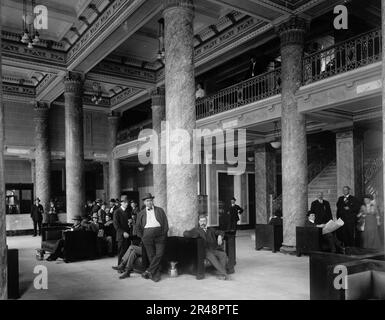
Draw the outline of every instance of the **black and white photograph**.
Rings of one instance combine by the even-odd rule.
[[[0,299],[12,303],[14,312],[21,300],[119,300],[127,310],[135,309],[137,319],[247,319],[248,301],[317,300],[385,300],[384,202],[385,100],[385,0],[0,0]]]

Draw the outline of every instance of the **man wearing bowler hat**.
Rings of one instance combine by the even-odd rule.
[[[160,264],[164,253],[168,230],[168,222],[166,214],[162,208],[154,206],[153,201],[154,197],[148,192],[142,199],[145,205],[144,209],[140,211],[137,217],[136,226],[137,236],[141,238],[146,251],[149,263],[147,270],[142,274],[142,278],[151,279],[157,283],[161,278],[160,271]]]

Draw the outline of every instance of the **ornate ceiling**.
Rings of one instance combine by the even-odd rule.
[[[48,29],[40,32],[42,42],[29,50],[19,39],[22,26],[22,0],[2,0],[2,39],[4,84],[13,88],[10,94],[17,93],[17,85],[26,90],[37,100],[52,102],[62,95],[64,88],[62,80],[67,70],[80,72],[85,75],[86,94],[92,94],[95,83],[99,84],[103,97],[107,100],[106,111],[135,104],[146,95],[148,90],[164,81],[163,66],[156,58],[158,47],[158,21],[161,16],[162,2],[157,0],[37,0],[37,4],[45,5],[48,10]],[[253,38],[263,36],[273,29],[275,25],[293,13],[302,14],[310,18],[317,16],[318,12],[311,12],[312,8],[322,6],[326,10],[343,1],[335,0],[195,0],[194,42],[195,50],[195,62],[197,67],[210,66],[215,61],[221,61],[226,53],[239,54],[239,48],[246,50]]]

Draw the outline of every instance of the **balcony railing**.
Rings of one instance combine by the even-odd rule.
[[[271,71],[249,79],[224,89],[216,93],[200,99],[197,99],[196,104],[196,117],[199,119],[212,115],[236,108],[243,105],[275,95],[280,93],[281,73],[281,68]]]
[[[303,85],[307,84],[358,68],[382,60],[381,33],[381,29],[377,30],[371,31],[337,44],[325,49],[304,57],[303,66]],[[216,93],[196,100],[196,116],[197,120],[251,103],[281,93],[281,69],[276,70],[262,74],[219,91]]]
[[[133,127],[119,131],[117,135],[117,144],[120,144],[136,140],[143,129],[151,129],[152,125],[151,121],[145,121]]]

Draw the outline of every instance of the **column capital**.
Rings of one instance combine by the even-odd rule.
[[[120,113],[111,112],[108,116],[108,120],[111,125],[117,125],[120,119]]]
[[[150,95],[152,102],[152,108],[156,107],[157,106],[165,106],[165,87],[163,86],[159,87],[157,87],[150,91]]]
[[[281,42],[281,47],[289,45],[303,45],[304,43],[305,33],[308,27],[308,21],[303,18],[296,16],[292,16],[280,24],[276,28],[276,32],[279,34]]]
[[[75,93],[82,94],[83,88],[83,78],[81,73],[74,72],[70,71],[68,71],[64,79],[65,88],[65,92],[70,93]]]
[[[179,8],[188,9],[193,11],[194,9],[194,7],[193,0],[163,0],[163,9],[164,11],[171,8]]]
[[[35,110],[34,118],[37,119],[43,119],[48,118],[49,104],[45,102],[37,101],[34,104],[34,112]]]

